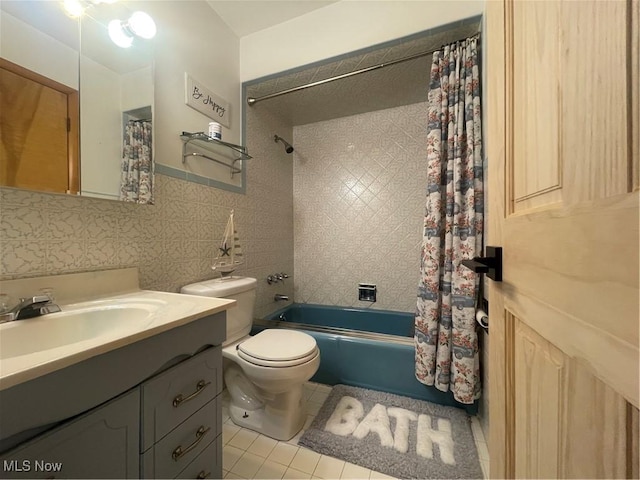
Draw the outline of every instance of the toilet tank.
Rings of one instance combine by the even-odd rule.
[[[227,310],[227,323],[226,327],[227,337],[223,345],[229,344],[249,334],[251,329],[253,320],[255,303],[257,279],[248,277],[224,277],[191,284],[182,287],[181,293],[201,296],[233,299],[237,302],[235,306]]]

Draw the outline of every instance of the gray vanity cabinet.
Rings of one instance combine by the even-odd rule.
[[[221,464],[217,465],[209,461],[218,457],[216,452],[212,458],[205,458],[210,452],[209,445],[219,437],[218,432],[221,428],[219,421],[219,415],[221,415],[219,399],[216,398],[207,403],[204,407],[186,420],[160,441],[149,451],[144,454],[142,462],[143,478],[175,478],[194,461],[205,462],[209,467],[210,478],[220,478],[222,471]]]
[[[225,312],[219,312],[108,353],[94,357],[48,375],[0,392],[0,406],[4,415],[0,424],[0,439],[22,432],[63,421],[58,426],[0,454],[0,478],[174,478],[186,476],[193,478],[218,478],[222,477],[221,407],[222,373],[222,345],[226,330]],[[15,411],[14,419],[6,411],[7,405]],[[1,431],[6,422],[12,426],[9,432]],[[41,423],[32,421],[35,416]]]
[[[142,391],[142,409],[143,413],[142,438],[142,451],[147,450],[220,393],[222,389],[222,363],[221,346],[210,348],[143,383],[141,387]]]
[[[0,478],[137,478],[139,474],[139,445],[140,429],[139,410],[140,398],[139,389],[136,388],[77,418],[58,427],[15,449],[0,456]]]
[[[196,472],[195,478],[204,470],[203,475],[208,473],[211,478],[219,478],[222,473],[220,457],[221,445],[220,438],[222,427],[220,423],[221,414],[222,366],[221,347],[214,347],[206,350],[142,384],[141,388],[142,396],[142,478],[175,478],[192,463],[205,465]]]
[[[187,479],[222,478],[222,437],[220,434],[216,439],[207,446],[176,478]]]

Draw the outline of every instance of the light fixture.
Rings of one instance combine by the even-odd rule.
[[[112,4],[118,0],[64,0],[63,3],[64,8],[68,15],[75,18],[82,16],[86,8],[95,5],[102,3]]]
[[[132,44],[133,40],[133,36],[129,35],[124,29],[120,20],[111,20],[108,25],[108,30],[109,36],[114,43],[118,46],[122,48],[129,48]]]
[[[131,16],[126,23],[119,20],[113,20],[109,23],[108,28],[109,35],[112,41],[117,45],[123,48],[131,47],[134,37],[149,39],[154,37],[157,31],[155,23],[149,14],[141,11],[136,11]]]
[[[63,5],[66,12],[72,17],[76,18],[82,15],[84,11],[84,7],[80,0],[64,0]]]
[[[133,33],[135,35],[145,39],[152,39],[156,34],[156,26],[154,21],[151,16],[144,12],[140,11],[135,11],[128,20],[128,27]]]

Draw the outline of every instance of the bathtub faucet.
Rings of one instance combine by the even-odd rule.
[[[288,295],[276,294],[274,296],[274,301],[288,301],[289,299]]]
[[[267,281],[269,285],[279,282],[284,282],[284,280],[289,278],[289,275],[285,273],[276,273],[278,274],[274,274],[267,276]]]

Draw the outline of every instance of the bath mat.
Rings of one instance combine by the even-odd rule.
[[[343,385],[335,385],[310,426],[301,437],[298,443],[316,452],[338,458],[400,479],[467,478],[483,478],[482,472],[470,425],[470,418],[463,410],[387,393]]]

